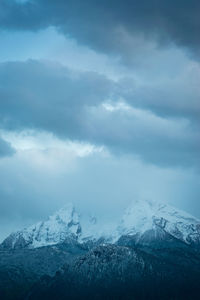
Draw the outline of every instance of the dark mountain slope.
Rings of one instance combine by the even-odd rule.
[[[127,247],[112,245],[102,245],[95,248],[85,255],[77,259],[71,264],[66,265],[52,278],[43,277],[32,289],[28,294],[26,299],[32,300],[41,299],[135,299],[199,299],[200,287],[200,269],[188,264],[183,266],[178,263],[171,263],[166,259],[160,258],[159,255],[152,255],[138,249],[132,249]]]

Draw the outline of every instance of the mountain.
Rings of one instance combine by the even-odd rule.
[[[163,203],[159,203],[151,201],[134,201],[126,210],[119,222],[114,226],[102,223],[97,218],[79,214],[75,209],[72,204],[68,204],[44,221],[12,234],[6,238],[0,246],[0,299],[6,300],[27,299],[103,299],[197,299],[200,292],[200,220],[182,211]]]
[[[126,237],[134,239],[135,243],[148,243],[151,241],[162,240],[170,236],[183,243],[196,245],[200,244],[200,220],[182,211],[163,203],[159,203],[151,201],[135,201],[128,207],[119,223],[115,228],[106,225],[98,224],[96,217],[83,216],[76,212],[72,204],[67,205],[48,218],[48,220],[38,223],[15,233],[13,233],[2,242],[1,248],[9,249],[26,248],[36,248],[46,246],[59,244],[70,238],[82,243],[90,241],[99,241],[112,243],[116,243]]]
[[[103,235],[100,231],[99,233],[99,228],[96,222],[96,218],[91,216],[87,218],[77,213],[73,205],[69,203],[62,208],[53,215],[49,217],[46,221],[43,221],[19,231],[10,234],[3,242],[0,247],[4,249],[19,249],[28,248],[30,249],[59,244],[64,242],[67,239],[78,240],[79,242],[83,242],[89,240],[96,240]]]
[[[52,216],[49,217],[47,221],[41,222],[38,223],[15,233],[13,233],[7,238],[3,241],[2,246],[4,248],[10,248],[14,249],[21,248],[34,248],[56,244],[63,242],[68,236],[73,235],[77,237],[80,233],[80,229],[79,218],[78,214],[76,213],[72,204],[68,204]]]
[[[136,244],[148,244],[154,241],[162,241],[170,237],[186,244],[191,245],[200,245],[200,220],[194,217],[189,214],[164,203],[160,203],[151,201],[135,201],[131,206],[127,208],[123,217],[116,231],[115,240],[119,240],[121,238],[125,236],[134,238]]]
[[[27,296],[26,300],[42,300],[47,299],[49,300],[58,299],[62,300],[67,299],[83,299],[100,300],[104,299],[111,300],[151,300],[178,299],[182,300],[187,299],[199,299],[200,285],[200,256],[196,255],[195,262],[184,265],[182,259],[182,263],[175,262],[180,253],[176,254],[173,262],[169,262],[166,258],[146,253],[137,248],[135,249],[127,247],[108,244],[104,244],[93,248],[91,251],[73,261],[72,264],[66,264],[52,277],[43,276],[30,290]]]

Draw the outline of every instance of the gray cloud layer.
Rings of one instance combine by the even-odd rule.
[[[60,158],[61,165],[64,165],[64,172],[55,172],[55,169],[50,170],[43,165],[35,167],[34,154],[31,150],[23,152],[19,152],[7,161],[0,160],[0,175],[1,179],[0,192],[0,240],[5,234],[3,228],[3,223],[10,224],[7,233],[16,229],[43,219],[61,207],[67,202],[71,201],[85,213],[94,213],[99,217],[111,221],[115,220],[115,217],[120,216],[129,203],[135,199],[148,198],[160,201],[169,201],[174,205],[185,209],[199,217],[200,206],[199,199],[200,185],[199,176],[187,169],[185,173],[181,170],[166,169],[162,170],[153,166],[148,166],[128,157],[103,157],[99,154],[90,156],[87,158],[80,158],[75,162],[78,166],[72,172],[68,172],[68,164]],[[46,151],[42,155],[49,155]],[[40,150],[38,154],[42,154]],[[66,156],[69,155],[66,151]]]
[[[106,146],[114,152],[139,155],[145,161],[163,166],[172,166],[176,165],[200,167],[199,154],[200,147],[198,126],[185,119],[164,118],[142,109],[147,107],[145,101],[140,103],[140,109],[135,109],[134,102],[132,107],[119,106],[118,98],[122,95],[130,103],[130,94],[128,89],[121,86],[119,93],[119,85],[95,73],[82,73],[72,72],[68,69],[57,65],[51,65],[35,61],[30,61],[23,63],[4,63],[0,65],[0,99],[0,126],[5,129],[17,130],[30,129],[36,129],[49,131],[63,138],[84,141]],[[159,103],[160,93],[154,98],[155,104]],[[111,103],[111,109],[104,107],[102,103]],[[182,115],[182,111],[178,111],[176,105],[173,114],[177,115],[177,111]],[[177,94],[176,103],[180,101]],[[164,101],[163,111],[166,105]],[[144,98],[148,96],[148,91]]]
[[[14,154],[15,152],[15,151],[11,146],[10,144],[0,137],[0,158],[3,157],[10,156]]]
[[[134,80],[126,78],[120,80],[118,84],[116,93],[122,97],[126,99],[127,102],[135,107],[144,108],[149,109],[155,113],[161,116],[174,117],[182,117],[190,119],[198,123],[200,122],[200,67],[195,69],[191,72],[181,74],[176,78],[171,79],[167,79],[163,82],[155,84],[143,84],[139,86],[135,84]]]
[[[9,143],[0,138],[0,158],[11,156],[5,159],[0,159],[0,228],[0,239],[8,232],[36,220],[41,219],[61,206],[67,201],[75,202],[87,211],[92,208],[100,215],[107,215],[109,221],[132,200],[142,196],[170,202],[199,216],[199,175],[195,171],[200,169],[200,72],[198,63],[190,60],[186,66],[183,61],[185,53],[182,48],[198,60],[200,56],[200,0],[125,0],[30,0],[26,1],[0,0],[0,30],[23,31],[37,31],[53,26],[66,37],[71,37],[90,48],[107,54],[106,58],[117,62],[119,57],[126,66],[121,65],[114,70],[124,69],[126,74],[136,75],[137,80],[123,78],[115,82],[95,72],[77,72],[53,63],[32,60],[25,62],[12,62],[0,63],[0,129],[15,132],[31,129],[37,134],[41,131],[50,132],[59,138],[89,142],[96,145],[104,145],[115,155],[95,154],[77,159],[69,150],[56,148],[35,149],[30,142],[30,149],[20,149],[20,140],[16,153]],[[41,57],[32,42],[31,46],[31,57]],[[20,47],[24,55],[27,34],[21,41]],[[16,59],[15,54],[15,48],[11,59]],[[9,42],[5,47],[11,47]],[[166,55],[160,53],[169,51]]]
[[[84,110],[86,106],[96,106],[110,96],[112,84],[103,76],[93,73],[79,73],[71,72],[66,68],[56,65],[49,66],[36,61],[29,61],[25,63],[16,62],[12,63],[2,63],[0,66],[0,96],[1,100],[0,105],[0,123],[3,128],[15,130],[16,129],[20,130],[26,128],[42,129],[53,132],[60,136],[64,136],[76,138],[82,135],[81,131],[85,126]]]
[[[139,49],[134,49],[138,46],[135,42],[135,38],[142,35],[146,39],[154,40],[158,41],[160,45],[170,42],[174,43],[192,50],[195,55],[200,55],[199,49],[200,45],[199,33],[200,29],[200,2],[197,0],[168,0],[150,0],[140,1],[136,0],[116,1],[112,0],[108,1],[104,0],[100,1],[90,0],[83,1],[79,0],[59,0],[55,1],[47,0],[34,0],[21,4],[12,1],[2,0],[0,6],[0,27],[4,28],[28,30],[36,30],[50,26],[55,26],[65,34],[74,37],[80,42],[88,45],[100,51],[118,54],[122,55],[126,61]]]

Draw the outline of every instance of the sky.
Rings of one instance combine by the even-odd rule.
[[[116,220],[133,200],[148,199],[169,203],[200,218],[200,38],[200,2],[196,0],[125,0],[99,0],[0,0],[0,241],[10,233],[45,218],[68,202],[72,202],[82,213],[93,214],[106,221]]]

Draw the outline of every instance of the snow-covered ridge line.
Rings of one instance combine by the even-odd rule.
[[[20,231],[13,233],[6,238],[1,245],[5,248],[35,248],[52,245],[58,244],[64,242],[68,238],[72,238],[76,240],[81,243],[90,240],[97,240],[103,236],[104,236],[104,232],[100,231],[95,217],[90,217],[86,218],[78,213],[77,212],[72,204],[68,203],[61,209],[51,216],[45,221],[39,222]]]
[[[8,244],[12,243],[11,248],[24,246],[32,248],[42,247],[43,246],[56,244],[61,242],[65,240],[68,235],[76,234],[78,235],[80,230],[79,217],[74,208],[72,204],[68,204],[53,215],[49,217],[46,221],[40,222],[36,224],[15,233],[12,233],[3,243],[7,242]]]
[[[116,242],[123,236],[133,236],[142,237],[149,232],[155,231],[159,228],[165,233],[169,234],[179,240],[188,244],[196,243],[200,243],[200,220],[182,211],[168,205],[151,201],[134,201],[131,206],[127,208],[119,224],[115,228],[108,226],[104,229],[101,228],[96,221],[96,218],[88,218],[77,213],[72,204],[68,204],[53,215],[49,217],[47,221],[41,222],[24,229],[24,230],[13,233],[3,241],[2,246],[5,248],[22,248],[26,247],[30,248],[34,248],[62,243],[67,239],[70,238],[76,239],[79,243],[82,243],[89,240],[96,241],[101,238],[105,241],[112,243]]]

